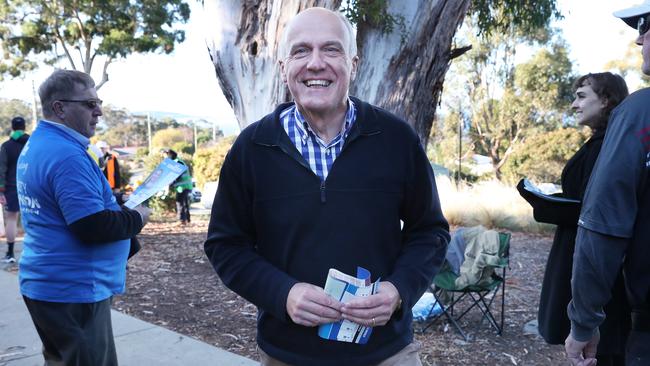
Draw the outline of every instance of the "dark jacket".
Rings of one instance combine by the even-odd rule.
[[[548,219],[540,220],[557,225],[553,244],[549,254],[542,287],[538,316],[539,332],[549,344],[563,344],[570,331],[570,323],[567,313],[567,307],[571,297],[571,279],[578,218],[580,210],[573,210],[561,205],[549,205],[547,201],[544,207],[534,207],[535,218],[543,217]],[[629,308],[627,304],[622,276],[619,276],[610,302],[605,308],[607,318],[600,328],[601,336],[598,351],[598,355],[622,354],[629,329]],[[576,199],[582,201],[588,181],[602,145],[605,131],[595,133],[566,164],[561,176],[563,197]]]
[[[291,104],[282,104],[271,114],[242,131],[227,156],[221,170],[219,184],[213,205],[205,251],[224,284],[259,307],[257,344],[270,356],[293,365],[366,365],[378,363],[396,353],[411,342],[413,337],[411,308],[426,289],[443,261],[449,239],[448,225],[442,214],[431,167],[414,131],[403,121],[383,110],[353,98],[358,113],[356,121],[326,180],[321,182],[289,139],[279,121],[279,114]],[[317,328],[301,326],[292,322],[286,312],[287,295],[294,283],[305,282],[323,287],[330,267],[354,275],[358,265],[372,272],[372,280],[391,281],[399,291],[403,304],[386,325],[374,329],[367,345],[361,345],[325,340],[318,337]],[[400,219],[405,226],[400,230]]]
[[[29,134],[22,134],[18,139],[11,138],[2,144],[0,148],[0,191],[4,191],[6,186],[15,187],[16,185],[16,164],[19,156],[24,146],[29,138]]]

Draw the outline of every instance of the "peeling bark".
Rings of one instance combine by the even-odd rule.
[[[340,0],[217,0],[212,7],[206,3],[206,11],[212,14],[215,20],[215,29],[211,32],[216,36],[208,46],[220,85],[227,100],[233,108],[241,129],[270,112],[279,103],[290,100],[290,94],[281,79],[277,56],[278,48],[284,27],[293,16],[302,10],[311,7],[320,6],[336,10],[340,5]]]
[[[359,76],[352,88],[352,93],[403,118],[415,128],[424,146],[427,144],[443,85],[445,75],[452,57],[451,50],[451,42],[469,7],[470,0],[423,0],[399,1],[389,1],[389,13],[403,16],[407,33],[404,44],[398,27],[391,35],[383,35],[380,31],[366,24],[359,24],[357,37],[360,55]]]
[[[388,10],[392,15],[404,17],[405,31],[396,26],[394,32],[386,34],[364,22],[358,24],[357,39],[360,61],[357,77],[351,88],[351,94],[388,110],[403,118],[414,127],[425,146],[427,142],[451,57],[458,57],[458,50],[452,55],[451,42],[469,7],[470,0],[388,0]],[[278,46],[285,24],[299,11],[312,6],[321,6],[335,10],[340,6],[341,0],[218,0],[212,10],[206,4],[206,10],[213,14],[215,19],[214,39],[209,49],[221,87],[228,101],[234,110],[241,129],[268,113],[279,103],[290,99],[289,92],[281,80],[277,57]]]

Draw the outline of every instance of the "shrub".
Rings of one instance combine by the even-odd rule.
[[[543,182],[549,182],[559,184],[562,170],[566,163],[585,141],[588,137],[584,130],[579,130],[575,128],[563,128],[532,136],[526,140],[525,144],[520,145],[511,156],[504,166],[503,171],[506,181],[515,182],[521,178],[526,177],[534,181]]]
[[[192,137],[192,133],[190,129],[186,128],[168,128],[166,129],[160,130],[155,133],[152,138],[152,147],[154,151],[158,151],[164,148],[172,148],[179,153],[182,152],[181,149],[174,149],[175,144],[180,143],[187,143],[191,145]]]
[[[226,156],[235,139],[235,136],[230,136],[220,140],[216,145],[211,147],[201,148],[197,150],[193,160],[194,170],[194,176],[199,187],[203,187],[204,184],[209,181],[217,181],[219,176],[221,167]]]

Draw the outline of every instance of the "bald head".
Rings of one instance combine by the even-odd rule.
[[[349,57],[354,57],[357,53],[356,40],[353,27],[349,20],[341,12],[335,12],[325,8],[319,7],[313,7],[305,10],[297,14],[287,25],[284,30],[278,53],[279,58],[283,59],[287,57],[292,45],[291,44],[292,39],[295,39],[296,28],[301,28],[300,24],[313,24],[317,25],[327,19],[337,19],[341,26],[341,30],[345,36],[345,40],[346,44],[344,46]]]

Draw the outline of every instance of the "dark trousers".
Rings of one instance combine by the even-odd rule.
[[[640,331],[632,330],[629,334],[626,351],[626,366],[650,366],[650,331]]]
[[[186,189],[181,192],[176,192],[176,206],[179,220],[182,222],[190,222],[190,200],[189,196],[191,191]]]
[[[43,354],[46,366],[72,365],[79,366],[85,365],[102,366],[109,366],[118,365],[113,335],[110,310],[111,306],[111,298],[95,303],[58,303],[34,300],[23,296],[24,300],[43,345]]]

